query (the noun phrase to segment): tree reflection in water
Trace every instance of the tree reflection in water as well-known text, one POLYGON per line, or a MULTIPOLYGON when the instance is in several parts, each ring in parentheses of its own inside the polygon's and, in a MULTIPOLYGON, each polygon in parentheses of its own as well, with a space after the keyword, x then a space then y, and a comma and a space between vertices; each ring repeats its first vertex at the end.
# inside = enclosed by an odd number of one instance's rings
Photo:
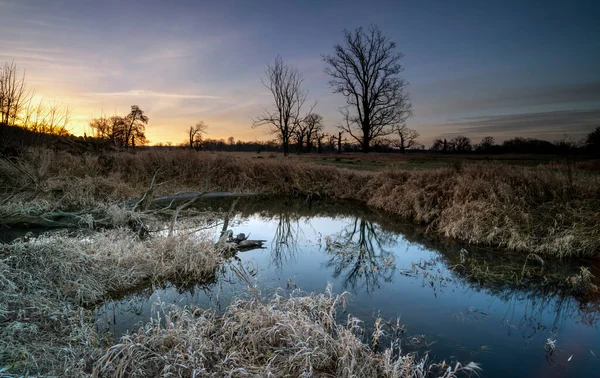
POLYGON ((278 221, 276 229, 272 239, 270 255, 272 264, 278 269, 281 269, 282 267, 295 259, 298 253, 298 240, 302 233, 299 223, 299 217, 290 212, 279 212, 278 221))
POLYGON ((385 282, 391 282, 396 268, 394 254, 388 248, 396 244, 398 236, 392 232, 385 231, 376 223, 356 217, 339 233, 326 237, 326 251, 330 258, 325 266, 334 268, 333 276, 337 278, 341 276, 344 280, 343 288, 354 291, 363 290, 369 293, 379 288, 381 280, 385 282))

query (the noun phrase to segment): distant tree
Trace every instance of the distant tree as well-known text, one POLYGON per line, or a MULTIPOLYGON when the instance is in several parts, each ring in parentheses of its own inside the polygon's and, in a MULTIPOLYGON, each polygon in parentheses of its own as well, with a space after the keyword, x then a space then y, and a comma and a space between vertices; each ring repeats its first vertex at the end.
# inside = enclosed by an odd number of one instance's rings
POLYGON ((399 137, 398 146, 403 154, 406 149, 414 148, 418 143, 417 138, 419 137, 419 133, 415 130, 409 128, 404 124, 400 125, 395 125, 394 129, 396 133, 399 137))
POLYGON ((233 146, 235 143, 235 138, 232 136, 230 136, 227 141, 229 142, 227 143, 231 146, 233 146))
POLYGON ((469 138, 465 136, 458 136, 454 138, 449 142, 452 147, 450 148, 454 151, 459 152, 468 152, 472 150, 473 148, 470 138, 469 138))
POLYGON ((587 150, 596 155, 600 155, 600 126, 598 126, 595 130, 588 134, 585 140, 585 143, 587 150))
POLYGON ((447 144, 445 138, 444 140, 440 139, 435 139, 433 142, 432 147, 431 145, 430 150, 439 152, 446 151, 447 147, 447 144))
POLYGON ((125 137, 126 133, 125 131, 127 126, 124 118, 119 116, 107 117, 103 115, 90 121, 89 125, 93 132, 94 137, 110 141, 115 147, 123 147, 126 145, 127 141, 125 137))
POLYGON ((398 140, 384 137, 380 137, 373 141, 372 150, 380 152, 387 152, 391 151, 395 148, 394 147, 398 146, 398 140))
POLYGON ((203 134, 205 134, 208 127, 203 121, 198 121, 195 126, 190 126, 188 132, 189 148, 199 150, 202 143, 202 138, 203 134))
POLYGON ((495 138, 491 136, 487 136, 483 138, 482 138, 481 142, 477 145, 476 150, 486 152, 484 151, 488 151, 492 150, 495 145, 495 138))
POLYGON ((317 152, 320 153, 322 152, 323 148, 323 141, 327 136, 328 135, 323 132, 316 132, 315 135, 315 140, 317 143, 317 152))
POLYGON ((124 118, 126 123, 125 134, 125 148, 131 147, 134 148, 136 144, 141 145, 145 144, 147 141, 145 135, 145 126, 148 123, 149 119, 139 107, 138 105, 132 105, 130 113, 124 118))
POLYGON ((303 78, 300 72, 295 68, 285 63, 281 57, 277 56, 273 64, 268 64, 266 72, 267 79, 266 82, 261 79, 264 86, 269 89, 273 97, 273 109, 269 110, 265 109, 261 115, 253 119, 253 127, 257 127, 265 125, 271 126, 269 132, 276 135, 282 144, 283 150, 286 156, 289 152, 289 147, 290 139, 301 120, 300 117, 301 110, 309 93, 302 88, 303 78))
POLYGON ((408 95, 405 90, 409 84, 398 76, 404 69, 399 62, 403 55, 394 51, 396 44, 388 39, 377 27, 372 25, 367 31, 359 28, 352 32, 344 30, 344 45, 335 45, 333 55, 324 56, 324 60, 328 65, 324 72, 331 77, 329 83, 335 93, 340 93, 346 98, 347 106, 340 109, 345 122, 339 127, 361 144, 363 152, 369 152, 371 141, 378 137, 388 135, 393 132, 392 127, 403 123, 411 114, 411 105, 408 95))
POLYGON ((530 138, 515 137, 515 138, 510 139, 503 142, 502 147, 505 152, 518 153, 535 153, 552 154, 557 152, 557 146, 547 141, 538 139, 530 138))
POLYGON ((303 125, 304 124, 300 123, 293 128, 292 137, 295 140, 297 148, 297 152, 299 153, 303 151, 304 142, 306 134, 306 130, 303 125))
POLYGON ((19 77, 17 65, 13 62, 9 64, 8 61, 0 70, 0 123, 11 125, 16 124, 20 114, 27 102, 30 102, 33 95, 33 92, 27 88, 25 80, 25 72, 19 77))
POLYGON ((300 127, 304 130, 306 137, 306 152, 311 152, 312 147, 316 137, 316 134, 322 131, 324 127, 323 122, 323 118, 321 115, 311 112, 301 121, 300 127))

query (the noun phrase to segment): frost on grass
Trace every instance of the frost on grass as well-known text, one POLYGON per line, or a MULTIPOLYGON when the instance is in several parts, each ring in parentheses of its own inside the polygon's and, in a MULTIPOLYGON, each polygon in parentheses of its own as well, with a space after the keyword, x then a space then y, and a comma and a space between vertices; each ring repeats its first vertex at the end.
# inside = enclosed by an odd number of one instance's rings
POLYGON ((479 367, 473 363, 466 365, 428 364, 425 357, 419 359, 413 354, 402 354, 397 342, 377 352, 361 341, 360 335, 364 332, 359 320, 349 315, 347 325, 337 323, 335 318, 336 310, 345 305, 346 295, 333 295, 329 286, 325 294, 307 294, 295 290, 287 299, 277 294, 268 301, 256 297, 234 301, 221 316, 212 311, 204 311, 197 308, 161 307, 153 320, 133 334, 125 336, 99 359, 95 367, 95 375, 114 377, 137 377, 158 376, 191 377, 203 375, 219 377, 223 376, 320 377, 422 377, 435 370, 441 377, 454 377, 458 372, 477 373, 479 367))
POLYGON ((43 235, 39 237, 0 245, 0 368, 12 373, 26 374, 57 374, 61 376, 80 376, 90 369, 90 357, 99 352, 99 340, 92 330, 93 316, 90 306, 104 299, 111 293, 130 289, 144 283, 155 281, 201 282, 211 278, 221 260, 220 254, 211 242, 185 235, 145 240, 140 240, 135 233, 125 229, 117 229, 86 235, 80 233, 70 234, 63 232, 43 235))

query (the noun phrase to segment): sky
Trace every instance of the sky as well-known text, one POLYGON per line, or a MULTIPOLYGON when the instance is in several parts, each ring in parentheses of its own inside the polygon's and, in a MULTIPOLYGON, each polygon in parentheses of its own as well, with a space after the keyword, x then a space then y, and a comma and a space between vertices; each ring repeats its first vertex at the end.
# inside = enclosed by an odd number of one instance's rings
POLYGON ((13 61, 26 73, 26 81, 44 101, 66 103, 73 110, 70 131, 75 134, 91 133, 87 125, 94 116, 128 113, 131 105, 139 105, 151 119, 145 132, 151 143, 184 141, 189 127, 202 119, 208 126, 208 137, 253 140, 271 139, 266 128, 252 128, 252 119, 273 103, 269 92, 261 83, 267 65, 278 55, 304 75, 310 102, 318 101, 315 111, 323 116, 327 131, 334 132, 341 119, 338 108, 346 103, 342 95, 331 93, 322 56, 332 53, 334 45, 343 42, 343 31, 376 24, 397 46, 397 51, 402 53, 403 77, 407 81, 414 114, 405 124, 421 133, 420 141, 428 146, 434 138, 466 135, 476 142, 488 134, 500 141, 516 136, 533 137, 554 141, 565 138, 580 139, 600 124, 600 1, 507 0, 499 1, 424 1, 224 0, 147 0, 143 1, 123 0, 0 0, 0 64, 13 61))

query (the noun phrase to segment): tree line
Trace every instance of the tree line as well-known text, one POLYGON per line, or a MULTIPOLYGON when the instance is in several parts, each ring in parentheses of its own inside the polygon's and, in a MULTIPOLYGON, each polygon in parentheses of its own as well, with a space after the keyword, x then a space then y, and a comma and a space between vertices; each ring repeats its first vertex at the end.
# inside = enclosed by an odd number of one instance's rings
POLYGON ((470 138, 462 135, 449 139, 435 139, 430 148, 431 151, 445 153, 469 153, 473 152, 478 153, 494 154, 499 153, 522 153, 545 154, 578 153, 588 153, 600 155, 600 125, 595 130, 590 133, 584 138, 578 141, 572 140, 567 137, 552 142, 535 138, 516 137, 506 140, 501 143, 496 143, 494 136, 486 136, 477 144, 473 144, 470 138))

